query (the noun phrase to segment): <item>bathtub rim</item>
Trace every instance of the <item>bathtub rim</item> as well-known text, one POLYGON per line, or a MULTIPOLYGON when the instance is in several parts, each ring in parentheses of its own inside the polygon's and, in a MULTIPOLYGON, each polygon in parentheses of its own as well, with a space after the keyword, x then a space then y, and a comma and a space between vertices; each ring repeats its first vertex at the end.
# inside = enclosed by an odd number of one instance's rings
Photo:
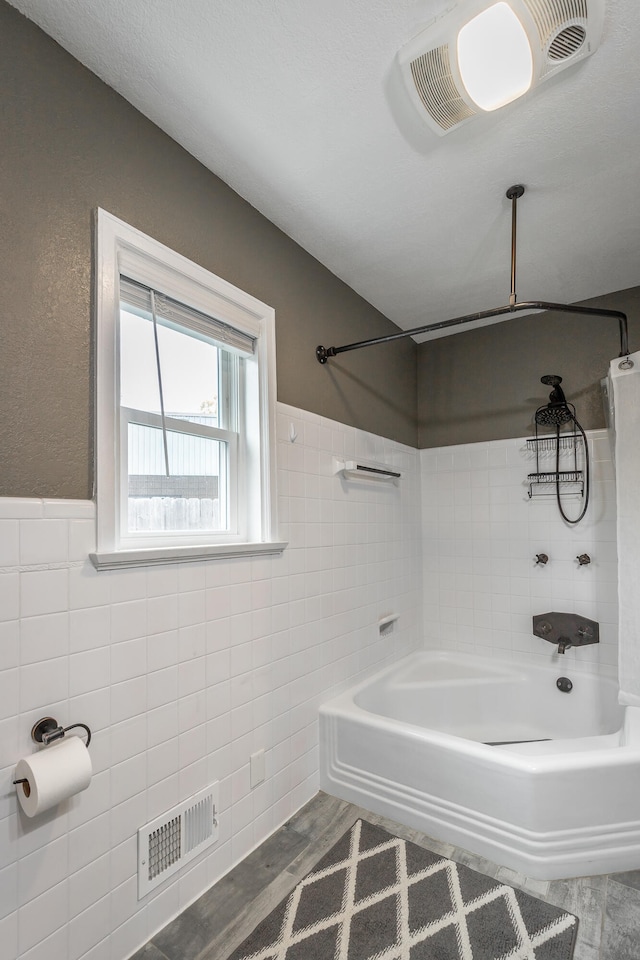
MULTIPOLYGON (((401 729, 409 739, 428 740, 440 746, 462 753, 495 759, 498 766, 513 767, 529 774, 566 769, 568 761, 574 769, 583 769, 593 765, 587 758, 601 760, 603 766, 620 764, 620 751, 626 751, 623 763, 640 762, 640 743, 625 740, 626 719, 630 708, 621 706, 621 726, 607 736, 618 736, 619 742, 610 746, 592 749, 570 750, 570 743, 577 741, 584 744, 591 740, 599 740, 606 735, 566 738, 561 741, 567 744, 567 751, 526 755, 497 748, 492 745, 435 729, 392 718, 361 706, 356 701, 357 696, 364 690, 374 686, 403 669, 412 659, 471 660, 475 663, 487 661, 485 657, 443 650, 415 651, 364 678, 354 685, 323 702, 319 709, 320 716, 334 714, 352 718, 381 730, 387 730, 390 726, 401 729)), ((467 681, 463 680, 416 682, 415 686, 447 686, 452 683, 462 687, 467 681)), ((574 675, 580 674, 609 684, 616 683, 611 677, 602 677, 587 671, 574 670, 574 675)), ((506 679, 509 674, 505 667, 511 668, 513 662, 498 660, 498 671, 506 679)), ((524 675, 526 669, 525 665, 514 664, 511 676, 524 675)), ((551 674, 556 673, 552 666, 537 665, 537 669, 551 674)))

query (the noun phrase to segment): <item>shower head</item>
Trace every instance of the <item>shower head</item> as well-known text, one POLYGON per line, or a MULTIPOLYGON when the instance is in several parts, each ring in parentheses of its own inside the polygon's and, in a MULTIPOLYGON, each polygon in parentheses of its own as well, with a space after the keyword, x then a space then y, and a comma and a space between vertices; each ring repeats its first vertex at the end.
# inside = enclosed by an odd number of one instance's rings
POLYGON ((554 387, 549 396, 549 403, 538 408, 535 414, 535 424, 557 427, 574 420, 574 415, 569 408, 561 385, 562 377, 555 375, 544 375, 541 379, 541 383, 554 387))
POLYGON ((574 417, 566 404, 550 404, 539 407, 535 414, 535 420, 536 424, 550 426, 560 426, 566 423, 573 421, 574 417))

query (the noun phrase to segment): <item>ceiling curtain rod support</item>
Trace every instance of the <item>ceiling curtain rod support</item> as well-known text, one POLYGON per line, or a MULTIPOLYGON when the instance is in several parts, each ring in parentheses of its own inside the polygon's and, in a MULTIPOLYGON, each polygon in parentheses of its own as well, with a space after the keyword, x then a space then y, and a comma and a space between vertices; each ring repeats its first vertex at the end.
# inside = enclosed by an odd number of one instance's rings
POLYGON ((629 357, 628 326, 627 315, 620 311, 541 301, 525 301, 518 303, 516 297, 517 201, 525 192, 524 186, 516 185, 509 188, 505 194, 512 203, 511 277, 510 301, 507 305, 447 320, 421 326, 389 335, 357 342, 337 347, 326 347, 319 345, 315 352, 318 362, 324 364, 332 357, 342 353, 373 345, 385 343, 454 326, 517 312, 531 310, 554 311, 589 316, 617 319, 619 323, 620 349, 619 357, 629 357))
POLYGON ((512 223, 511 246, 511 287, 509 300, 509 304, 513 306, 517 303, 516 286, 516 261, 517 239, 517 200, 524 195, 525 189, 523 185, 514 185, 507 190, 506 197, 512 202, 512 223))

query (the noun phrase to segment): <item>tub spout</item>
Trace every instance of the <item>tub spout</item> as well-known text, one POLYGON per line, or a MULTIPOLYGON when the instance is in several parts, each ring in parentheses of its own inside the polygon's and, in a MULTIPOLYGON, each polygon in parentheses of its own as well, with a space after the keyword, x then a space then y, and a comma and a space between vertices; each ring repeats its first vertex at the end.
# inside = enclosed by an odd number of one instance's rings
POLYGON ((560 637, 558 641, 558 654, 564 654, 566 650, 570 648, 572 644, 568 637, 560 637))

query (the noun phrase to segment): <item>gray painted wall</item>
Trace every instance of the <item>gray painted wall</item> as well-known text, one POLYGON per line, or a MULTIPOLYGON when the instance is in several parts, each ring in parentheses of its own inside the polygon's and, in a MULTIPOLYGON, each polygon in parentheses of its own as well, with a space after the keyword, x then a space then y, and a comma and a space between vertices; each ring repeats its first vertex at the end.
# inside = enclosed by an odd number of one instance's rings
MULTIPOLYGON (((531 431, 533 412, 549 393, 538 381, 543 373, 559 373, 586 429, 604 425, 599 383, 618 347, 616 322, 549 314, 523 317, 416 346, 411 340, 342 355, 322 367, 314 360, 315 345, 339 344, 395 332, 397 328, 25 18, 0 0, 0 173, 3 197, 3 230, 0 236, 0 275, 3 281, 3 318, 0 357, 0 450, 0 496, 89 497, 92 490, 92 220, 95 207, 102 207, 273 306, 276 310, 279 400, 405 443, 426 447, 519 436, 531 431)), ((629 312, 632 350, 640 347, 640 287, 588 302, 629 312)))
MULTIPOLYGON (((547 373, 561 375, 567 399, 575 404, 578 420, 585 429, 602 428, 605 422, 599 381, 606 375, 610 361, 620 351, 617 320, 572 316, 558 312, 514 318, 494 325, 420 344, 418 359, 418 413, 419 448, 524 436, 532 431, 535 408, 547 402, 550 388, 540 384, 540 377, 547 373)), ((626 312, 629 317, 630 347, 632 351, 640 349, 640 287, 583 302, 587 306, 597 306, 626 312)), ((533 291, 536 297, 544 298, 544 291, 533 291)))
POLYGON ((92 493, 92 403, 91 348, 92 218, 98 205, 276 308, 278 391, 280 401, 416 446, 416 345, 410 341, 351 354, 322 368, 313 357, 317 343, 331 345, 397 332, 397 328, 25 18, 0 0, 0 179, 3 197, 0 268, 3 285, 2 348, 0 352, 0 449, 2 453, 0 495, 85 498, 92 493))

